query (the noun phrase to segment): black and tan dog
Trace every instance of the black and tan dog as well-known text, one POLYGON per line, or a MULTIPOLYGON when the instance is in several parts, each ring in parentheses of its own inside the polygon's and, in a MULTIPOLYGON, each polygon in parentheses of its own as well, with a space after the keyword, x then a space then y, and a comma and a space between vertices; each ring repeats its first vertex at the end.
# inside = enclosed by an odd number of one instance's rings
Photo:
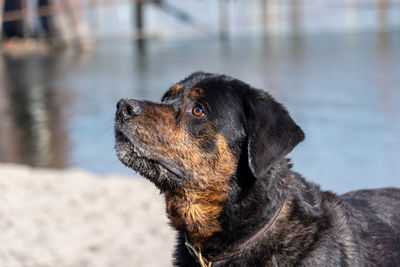
POLYGON ((116 145, 117 154, 122 162, 153 182, 165 195, 167 213, 173 226, 179 232, 174 263, 179 266, 293 266, 400 266, 400 190, 392 188, 351 192, 340 196, 322 191, 314 184, 306 181, 297 173, 291 170, 291 163, 284 157, 304 138, 304 134, 291 118, 285 108, 266 93, 228 76, 198 72, 191 75, 169 89, 160 103, 123 99, 118 103, 115 123, 116 145))

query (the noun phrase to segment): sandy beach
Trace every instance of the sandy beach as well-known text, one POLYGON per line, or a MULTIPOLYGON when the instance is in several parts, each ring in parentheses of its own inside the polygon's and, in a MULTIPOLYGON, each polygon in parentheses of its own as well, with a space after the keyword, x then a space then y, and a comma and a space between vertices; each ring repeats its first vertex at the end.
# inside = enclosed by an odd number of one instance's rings
POLYGON ((170 266, 175 234, 168 224, 163 199, 154 186, 142 178, 115 176, 100 177, 80 170, 60 170, 38 169, 18 165, 0 164, 0 266, 8 267, 31 266, 72 267, 91 266, 95 267, 110 266, 170 266))

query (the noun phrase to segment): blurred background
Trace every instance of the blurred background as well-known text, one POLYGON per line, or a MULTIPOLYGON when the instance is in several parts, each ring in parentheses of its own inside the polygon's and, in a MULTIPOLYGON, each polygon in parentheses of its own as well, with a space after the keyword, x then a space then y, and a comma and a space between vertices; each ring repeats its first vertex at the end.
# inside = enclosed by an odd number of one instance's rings
POLYGON ((400 186, 400 0, 153 0, 0 0, 2 27, 0 66, 0 162, 24 164, 36 167, 65 168, 81 168, 105 177, 109 173, 128 175, 134 174, 122 165, 115 156, 113 126, 115 105, 120 98, 129 97, 158 101, 169 86, 193 72, 200 70, 228 74, 269 92, 287 107, 295 121, 302 127, 307 137, 290 155, 297 170, 307 178, 320 184, 323 189, 340 193, 358 188, 400 186))

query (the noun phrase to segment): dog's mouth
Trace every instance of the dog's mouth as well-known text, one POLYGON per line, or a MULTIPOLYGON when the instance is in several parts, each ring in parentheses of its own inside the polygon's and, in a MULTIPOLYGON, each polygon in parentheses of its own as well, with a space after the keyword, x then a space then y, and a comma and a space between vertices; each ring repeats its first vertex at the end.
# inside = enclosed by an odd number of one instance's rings
POLYGON ((116 127, 115 132, 115 146, 118 157, 122 163, 136 171, 154 183, 160 190, 164 191, 168 189, 173 189, 182 185, 188 176, 184 170, 174 162, 156 153, 144 145, 131 139, 121 130, 116 127))

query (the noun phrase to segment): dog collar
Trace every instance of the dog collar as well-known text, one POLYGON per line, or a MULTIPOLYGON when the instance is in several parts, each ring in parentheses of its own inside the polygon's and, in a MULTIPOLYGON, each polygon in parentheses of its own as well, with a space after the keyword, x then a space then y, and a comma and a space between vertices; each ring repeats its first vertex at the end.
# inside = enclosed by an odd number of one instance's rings
POLYGON ((265 225, 254 235, 249 239, 241 245, 234 249, 230 252, 224 252, 215 256, 211 257, 207 259, 203 256, 200 249, 196 249, 189 241, 185 233, 185 245, 188 250, 190 255, 196 258, 201 267, 211 267, 213 262, 217 262, 231 258, 243 252, 245 248, 246 248, 253 243, 265 232, 269 230, 269 229, 275 222, 279 217, 286 203, 286 199, 277 209, 274 214, 270 221, 265 225))
POLYGON ((212 263, 213 262, 209 261, 202 256, 200 248, 198 251, 193 245, 192 245, 189 243, 187 237, 185 233, 185 246, 186 246, 188 250, 190 255, 196 258, 201 267, 211 267, 212 263))

